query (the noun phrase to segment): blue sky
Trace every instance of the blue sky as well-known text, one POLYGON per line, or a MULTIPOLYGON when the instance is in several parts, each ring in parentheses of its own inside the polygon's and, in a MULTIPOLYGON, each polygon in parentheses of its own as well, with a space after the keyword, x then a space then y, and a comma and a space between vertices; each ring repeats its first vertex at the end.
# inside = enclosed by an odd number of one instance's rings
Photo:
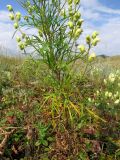
POLYGON ((115 9, 120 9, 120 0, 100 0, 98 1, 107 7, 109 7, 115 9))
POLYGON ((17 0, 0 0, 0 10, 6 10, 6 6, 7 4, 11 4, 13 7, 18 8, 19 8, 19 6, 17 2, 15 1, 17 0))
MULTIPOLYGON (((80 10, 83 18, 85 20, 83 28, 84 29, 84 33, 81 38, 80 43, 84 43, 84 39, 87 34, 91 34, 94 30, 100 31, 100 35, 101 41, 98 47, 96 47, 95 52, 98 54, 114 55, 119 54, 120 56, 120 39, 119 41, 120 35, 120 0, 81 0, 81 6, 80 10)), ((15 9, 15 10, 19 10, 23 12, 22 8, 20 7, 16 1, 17 0, 0 0, 0 46, 4 46, 9 48, 15 51, 17 50, 17 45, 15 41, 15 39, 11 39, 12 36, 14 32, 13 26, 10 21, 8 17, 8 13, 6 7, 7 4, 11 4, 15 9)))

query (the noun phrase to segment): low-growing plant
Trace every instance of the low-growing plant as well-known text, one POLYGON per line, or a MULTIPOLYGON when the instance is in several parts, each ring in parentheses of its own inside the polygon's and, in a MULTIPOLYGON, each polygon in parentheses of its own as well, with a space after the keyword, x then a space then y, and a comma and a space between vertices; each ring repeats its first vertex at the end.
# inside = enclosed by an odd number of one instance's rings
MULTIPOLYGON (((10 12, 9 18, 14 22, 14 28, 21 33, 21 37, 17 37, 18 47, 26 53, 28 48, 33 51, 40 63, 44 63, 49 70, 47 77, 48 82, 50 87, 52 87, 52 91, 47 99, 53 102, 49 106, 51 109, 51 113, 54 120, 54 118, 56 113, 60 113, 64 115, 69 115, 67 120, 72 119, 72 112, 74 111, 79 115, 79 107, 75 106, 69 99, 71 92, 71 88, 72 82, 74 75, 72 68, 73 64, 79 59, 83 61, 86 65, 85 72, 87 67, 95 57, 95 53, 91 53, 91 48, 97 45, 99 41, 98 32, 93 32, 92 36, 88 35, 86 38, 86 46, 79 44, 79 39, 83 31, 82 26, 83 21, 81 14, 79 10, 80 6, 80 0, 76 1, 70 1, 52 0, 48 1, 44 0, 34 0, 30 1, 22 2, 24 1, 18 1, 25 10, 26 10, 27 14, 23 18, 20 12, 15 12, 11 5, 6 6, 10 12), (28 27, 35 30, 36 34, 28 34, 23 31, 22 27, 28 27), (54 105, 55 100, 57 103, 59 98, 61 104, 54 105), (58 93, 60 95, 57 97, 58 93)), ((32 67, 33 73, 34 75, 35 73, 32 67)))

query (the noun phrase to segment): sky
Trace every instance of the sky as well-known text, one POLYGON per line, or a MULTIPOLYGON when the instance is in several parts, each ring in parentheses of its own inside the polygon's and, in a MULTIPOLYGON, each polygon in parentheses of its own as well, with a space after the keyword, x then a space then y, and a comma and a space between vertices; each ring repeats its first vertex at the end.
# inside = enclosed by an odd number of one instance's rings
MULTIPOLYGON (((120 0, 81 0, 81 6, 80 11, 84 20, 83 29, 84 31, 82 37, 81 35, 80 43, 84 43, 85 35, 90 34, 94 31, 98 31, 100 33, 100 37, 101 41, 97 47, 93 50, 98 54, 103 54, 112 56, 113 55, 120 55, 120 0)), ((8 14, 9 14, 6 8, 6 4, 11 4, 16 11, 21 11, 23 14, 24 12, 22 9, 16 1, 17 0, 0 0, 0 46, 8 48, 12 50, 13 50, 15 54, 17 49, 18 51, 18 49, 15 38, 13 40, 12 37, 14 30, 13 25, 9 19, 8 14)))

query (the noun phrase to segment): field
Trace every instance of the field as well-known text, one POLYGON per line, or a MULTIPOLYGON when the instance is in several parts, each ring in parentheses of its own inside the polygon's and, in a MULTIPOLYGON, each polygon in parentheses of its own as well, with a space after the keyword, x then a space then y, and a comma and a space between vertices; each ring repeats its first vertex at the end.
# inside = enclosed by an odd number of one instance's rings
POLYGON ((87 71, 85 75, 81 75, 82 70, 78 69, 78 66, 81 66, 79 61, 77 61, 73 68, 76 70, 77 74, 73 74, 72 81, 64 85, 64 91, 58 92, 53 89, 51 80, 49 77, 49 69, 38 59, 34 59, 30 57, 24 58, 10 57, 0 56, 0 134, 0 151, 1 159, 16 159, 57 160, 120 160, 120 90, 120 57, 110 57, 106 58, 98 57, 92 66, 87 71))
MULTIPOLYGON (((94 48, 101 42, 98 31, 93 31, 94 25, 90 25, 90 29, 84 25, 84 19, 88 20, 89 18, 83 18, 80 11, 82 2, 79 0, 30 0, 25 1, 19 0, 15 0, 17 4, 13 6, 8 4, 7 8, 11 22, 9 24, 15 31, 12 37, 16 39, 18 45, 16 51, 13 45, 13 54, 7 51, 0 56, 0 143, 0 160, 87 160, 120 160, 120 56, 109 57, 102 55, 97 57, 94 48), (17 57, 4 56, 5 54, 14 55, 18 52, 26 54, 26 56, 17 57), (86 31, 84 32, 84 26, 86 31), (18 9, 21 11, 16 11, 18 9)), ((90 21, 95 22, 96 28, 103 25, 102 21, 97 24, 94 16, 90 21)), ((111 50, 107 50, 105 54, 111 53, 111 50)), ((119 43, 109 43, 110 46, 119 43)), ((112 50, 117 48, 114 45, 112 50)), ((100 52, 104 52, 104 47, 100 52)), ((104 44, 103 46, 108 46, 108 44, 104 44)), ((105 25, 110 29, 109 25, 105 25)), ((115 29, 115 35, 117 30, 115 29)), ((108 34, 106 37, 109 38, 108 34)))

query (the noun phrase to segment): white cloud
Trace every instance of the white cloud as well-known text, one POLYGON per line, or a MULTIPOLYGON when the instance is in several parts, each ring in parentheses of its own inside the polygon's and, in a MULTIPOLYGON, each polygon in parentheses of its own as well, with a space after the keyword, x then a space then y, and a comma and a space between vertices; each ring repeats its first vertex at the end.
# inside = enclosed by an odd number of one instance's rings
POLYGON ((8 22, 9 20, 9 15, 8 17, 9 13, 9 12, 2 10, 0 12, 0 22, 8 22))
POLYGON ((83 17, 85 20, 84 26, 83 27, 85 32, 84 33, 83 37, 85 37, 86 34, 90 34, 95 30, 99 31, 100 33, 101 42, 99 44, 95 49, 95 51, 99 54, 104 54, 111 55, 120 54, 120 39, 119 41, 120 33, 120 10, 118 10, 112 9, 102 5, 98 0, 81 0, 81 10, 83 17), (103 14, 105 13, 107 16, 107 17, 103 14), (95 23, 92 23, 96 21, 96 25, 95 23), (116 17, 113 15, 116 14, 116 17), (101 25, 98 25, 99 24, 101 25))
POLYGON ((114 9, 104 6, 97 0, 81 0, 81 5, 86 8, 89 9, 96 11, 102 12, 110 14, 119 14, 120 16, 120 9, 114 9))

